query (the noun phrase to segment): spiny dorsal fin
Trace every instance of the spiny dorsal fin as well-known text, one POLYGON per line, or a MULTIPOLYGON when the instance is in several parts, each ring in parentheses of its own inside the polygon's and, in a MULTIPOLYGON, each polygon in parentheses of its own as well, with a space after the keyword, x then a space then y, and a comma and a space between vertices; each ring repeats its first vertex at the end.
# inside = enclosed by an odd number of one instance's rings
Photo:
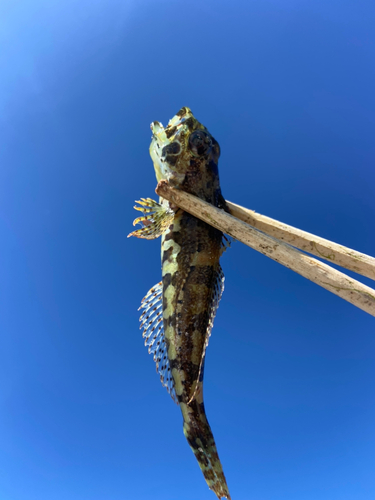
POLYGON ((221 255, 229 248, 230 248, 234 240, 231 236, 224 234, 223 233, 223 238, 222 238, 220 250, 221 250, 220 256, 221 255))
POLYGON ((174 387, 174 381, 171 372, 166 341, 164 336, 162 302, 162 282, 160 282, 152 288, 151 288, 144 298, 139 309, 144 309, 140 319, 141 323, 140 328, 144 330, 142 335, 145 339, 145 346, 148 346, 148 353, 153 354, 153 358, 156 364, 156 369, 160 376, 162 384, 170 394, 173 400, 178 404, 178 402, 174 387))

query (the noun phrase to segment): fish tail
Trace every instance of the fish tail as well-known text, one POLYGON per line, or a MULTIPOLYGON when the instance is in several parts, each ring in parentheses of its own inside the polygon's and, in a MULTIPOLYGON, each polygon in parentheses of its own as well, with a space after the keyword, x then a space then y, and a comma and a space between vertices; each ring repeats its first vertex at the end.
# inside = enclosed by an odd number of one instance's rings
POLYGON ((202 471, 209 488, 215 493, 218 499, 226 499, 231 500, 226 481, 223 471, 212 432, 206 417, 203 403, 199 404, 195 399, 191 404, 187 405, 183 403, 180 403, 184 419, 183 426, 183 432, 195 456, 202 471))

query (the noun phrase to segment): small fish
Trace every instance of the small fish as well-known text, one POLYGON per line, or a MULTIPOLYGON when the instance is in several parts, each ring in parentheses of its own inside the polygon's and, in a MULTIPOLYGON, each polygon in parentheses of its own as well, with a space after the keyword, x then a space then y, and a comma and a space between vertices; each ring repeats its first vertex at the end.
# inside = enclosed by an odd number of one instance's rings
MULTIPOLYGON (((146 346, 153 356, 161 381, 180 408, 183 416, 183 432, 199 464, 209 488, 216 494, 218 499, 231 499, 211 430, 206 417, 203 399, 203 378, 205 355, 215 316, 224 286, 224 276, 218 260, 227 246, 225 235, 219 231, 160 197, 159 203, 149 198, 142 198, 134 208, 145 214, 135 220, 133 224, 141 223, 143 227, 129 234, 139 238, 152 239, 162 236, 161 254, 162 260, 162 281, 153 287, 144 298, 140 308, 144 310, 140 319, 146 346)), ((151 124, 152 138, 150 154, 153 161, 157 180, 167 179, 171 185, 194 195, 226 211, 226 204, 221 192, 218 173, 219 145, 204 126, 197 121, 189 108, 183 107, 170 121, 166 128, 156 121, 151 124)))

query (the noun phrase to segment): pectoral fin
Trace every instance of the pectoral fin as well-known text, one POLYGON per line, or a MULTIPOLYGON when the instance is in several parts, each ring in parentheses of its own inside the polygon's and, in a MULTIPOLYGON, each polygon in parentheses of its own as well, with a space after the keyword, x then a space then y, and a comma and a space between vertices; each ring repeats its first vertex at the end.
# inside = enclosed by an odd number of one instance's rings
POLYGON ((135 219, 133 223, 134 227, 137 223, 143 224, 141 228, 129 234, 128 237, 133 236, 146 239, 155 239, 162 235, 168 228, 173 221, 175 215, 173 211, 161 205, 155 201, 149 198, 145 199, 141 197, 141 200, 135 202, 142 206, 133 206, 137 210, 143 212, 144 215, 135 219))

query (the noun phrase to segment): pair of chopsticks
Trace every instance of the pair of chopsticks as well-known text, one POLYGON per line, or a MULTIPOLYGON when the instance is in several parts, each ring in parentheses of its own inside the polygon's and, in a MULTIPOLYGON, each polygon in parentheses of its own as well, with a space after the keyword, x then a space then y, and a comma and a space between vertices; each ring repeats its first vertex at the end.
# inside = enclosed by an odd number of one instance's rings
POLYGON ((285 224, 230 202, 226 201, 230 214, 229 214, 190 194, 171 187, 166 180, 161 180, 156 189, 156 193, 189 213, 294 271, 375 317, 375 290, 320 261, 298 250, 302 250, 340 266, 375 280, 375 258, 356 251, 285 224))

